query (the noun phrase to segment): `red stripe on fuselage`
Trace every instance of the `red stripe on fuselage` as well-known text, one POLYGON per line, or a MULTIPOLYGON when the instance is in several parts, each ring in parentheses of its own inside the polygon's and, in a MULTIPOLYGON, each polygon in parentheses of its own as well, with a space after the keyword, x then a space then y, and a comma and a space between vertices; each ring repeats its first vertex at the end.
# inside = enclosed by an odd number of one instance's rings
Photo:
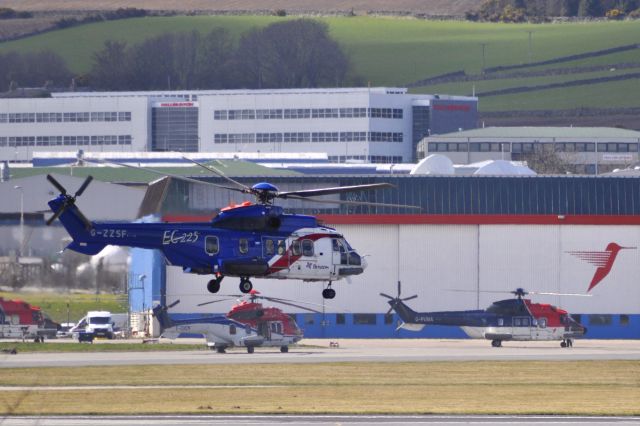
POLYGON ((302 236, 297 239, 292 241, 291 245, 287 248, 284 254, 269 267, 267 274, 270 274, 281 270, 287 268, 298 260, 302 256, 302 252, 298 255, 293 255, 292 250, 293 242, 302 240, 307 239, 314 241, 316 241, 321 238, 334 236, 332 234, 311 234, 302 236))

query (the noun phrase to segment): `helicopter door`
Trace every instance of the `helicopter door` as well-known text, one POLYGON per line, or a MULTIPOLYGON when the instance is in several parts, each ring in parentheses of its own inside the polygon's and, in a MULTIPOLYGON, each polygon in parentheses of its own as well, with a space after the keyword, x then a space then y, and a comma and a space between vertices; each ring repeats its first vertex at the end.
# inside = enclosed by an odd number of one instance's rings
MULTIPOLYGON (((346 248, 343 243, 339 239, 333 238, 332 240, 333 254, 333 265, 348 265, 348 253, 346 248)), ((336 271, 337 273, 337 268, 336 271)))
POLYGON ((274 321, 269 323, 270 327, 271 334, 277 334, 281 336, 283 335, 283 326, 281 321, 274 321))
POLYGON ((512 334, 514 340, 526 340, 531 339, 531 318, 526 316, 522 316, 520 317, 513 317, 513 327, 512 334))
MULTIPOLYGON (((274 237, 263 237, 262 243, 263 247, 263 257, 267 262, 275 256, 282 257, 286 252, 286 240, 274 237)), ((289 267, 288 261, 287 264, 280 266, 280 270, 286 269, 290 268, 289 267)))

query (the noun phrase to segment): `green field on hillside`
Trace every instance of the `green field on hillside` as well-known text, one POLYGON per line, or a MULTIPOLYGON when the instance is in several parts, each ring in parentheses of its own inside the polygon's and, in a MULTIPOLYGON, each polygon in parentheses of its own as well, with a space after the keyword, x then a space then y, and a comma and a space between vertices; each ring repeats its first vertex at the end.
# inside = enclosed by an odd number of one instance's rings
POLYGON ((52 319, 57 322, 76 322, 85 315, 87 311, 96 310, 104 310, 116 313, 127 312, 127 304, 126 295, 74 293, 54 292, 39 292, 35 293, 27 292, 6 292, 0 291, 0 297, 13 300, 20 299, 34 306, 38 306, 52 319))
MULTIPOLYGON (((482 68, 482 43, 486 44, 484 61, 485 67, 529 63, 529 31, 533 31, 531 57, 532 62, 635 43, 640 39, 640 21, 545 24, 502 24, 455 21, 429 21, 406 18, 362 17, 319 18, 328 24, 332 35, 340 42, 353 60, 356 73, 361 75, 372 85, 403 86, 410 82, 454 71, 463 70, 471 74, 478 74, 482 68)), ((215 27, 225 27, 236 37, 254 26, 264 26, 282 19, 292 19, 267 16, 209 16, 187 17, 174 17, 130 19, 85 25, 0 44, 0 51, 18 50, 25 51, 49 48, 59 52, 75 72, 85 72, 90 68, 92 53, 100 49, 106 39, 116 39, 134 43, 167 31, 209 30, 215 27)), ((640 49, 630 51, 541 67, 535 69, 595 64, 610 64, 624 62, 640 62, 640 49)), ((621 82, 630 92, 638 89, 638 80, 621 82)), ((577 101, 568 103, 569 107, 583 106, 577 101)), ((558 107, 550 102, 548 107, 558 107)), ((633 104, 640 105, 640 99, 633 104)), ((561 93, 564 89, 553 91, 561 93)))

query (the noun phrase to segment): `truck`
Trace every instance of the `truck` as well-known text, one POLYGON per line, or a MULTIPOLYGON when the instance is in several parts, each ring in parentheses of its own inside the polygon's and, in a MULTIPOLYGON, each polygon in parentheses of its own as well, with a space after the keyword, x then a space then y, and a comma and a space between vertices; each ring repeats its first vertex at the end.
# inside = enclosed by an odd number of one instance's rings
POLYGON ((71 332, 78 335, 78 339, 82 341, 91 341, 96 337, 104 337, 108 339, 114 339, 114 322, 111 313, 108 311, 88 311, 85 317, 81 318, 71 332))
POLYGON ((37 342, 43 342, 45 337, 50 338, 56 337, 57 329, 59 325, 46 316, 38 306, 34 306, 20 299, 10 300, 0 297, 0 338, 10 338, 33 339, 37 342))

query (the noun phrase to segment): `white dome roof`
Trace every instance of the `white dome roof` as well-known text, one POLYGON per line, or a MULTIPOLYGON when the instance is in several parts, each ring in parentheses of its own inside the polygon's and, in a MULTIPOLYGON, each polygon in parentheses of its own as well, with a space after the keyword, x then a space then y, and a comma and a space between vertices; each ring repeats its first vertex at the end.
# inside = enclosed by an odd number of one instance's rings
POLYGON ((420 161, 410 172, 411 175, 417 174, 420 175, 454 175, 454 169, 452 161, 446 156, 438 154, 432 154, 420 161))

